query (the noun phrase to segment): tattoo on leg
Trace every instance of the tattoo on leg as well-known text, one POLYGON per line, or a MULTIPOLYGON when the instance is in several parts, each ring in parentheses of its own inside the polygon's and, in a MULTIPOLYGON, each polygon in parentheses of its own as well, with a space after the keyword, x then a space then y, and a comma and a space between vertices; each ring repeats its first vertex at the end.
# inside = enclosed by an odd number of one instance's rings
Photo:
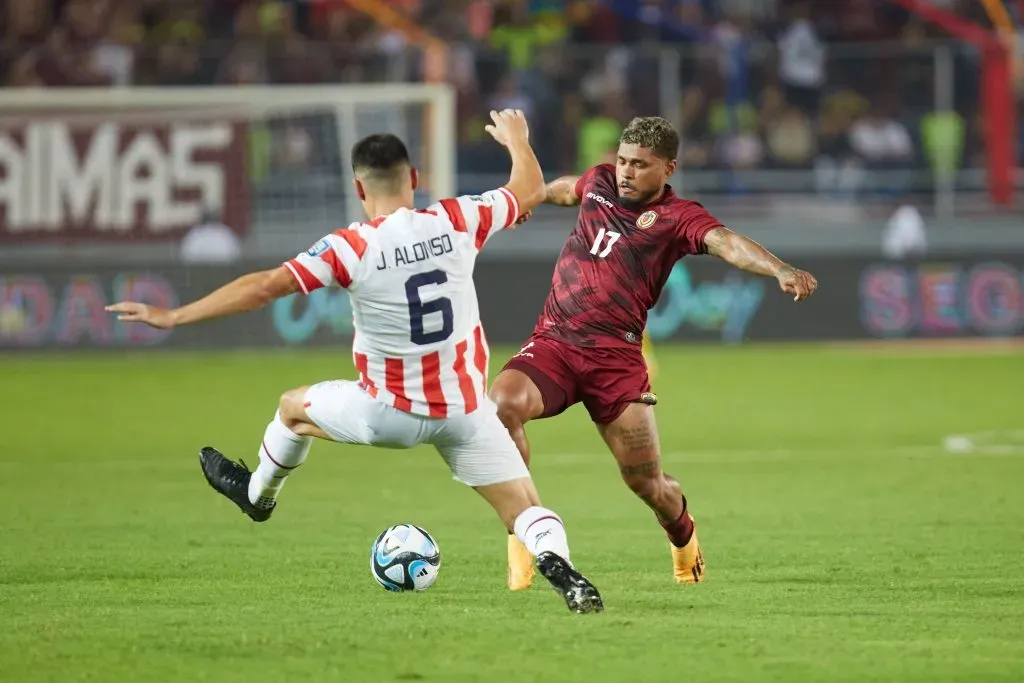
POLYGON ((638 476, 651 474, 653 472, 659 467, 660 461, 657 459, 633 465, 620 465, 620 471, 623 476, 638 476))
POLYGON ((652 430, 646 425, 638 427, 626 428, 621 428, 617 430, 615 436, 624 449, 624 455, 633 455, 647 451, 656 451, 656 440, 652 430))

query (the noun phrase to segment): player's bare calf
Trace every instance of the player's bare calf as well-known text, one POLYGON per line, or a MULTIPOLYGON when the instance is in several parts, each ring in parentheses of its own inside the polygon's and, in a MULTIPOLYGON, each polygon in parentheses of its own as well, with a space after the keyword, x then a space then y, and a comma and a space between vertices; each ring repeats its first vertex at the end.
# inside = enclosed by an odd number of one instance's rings
POLYGON ((653 406, 637 403, 627 405, 621 415, 609 424, 599 425, 598 429, 616 460, 624 483, 653 510, 669 538, 673 559, 673 574, 677 583, 696 583, 703 579, 705 564, 697 538, 693 519, 688 510, 686 499, 677 480, 664 472, 661 467, 660 446, 653 406))
POLYGON ((617 461, 624 483, 665 521, 679 519, 683 511, 682 491, 677 481, 665 475, 661 468, 659 437, 652 407, 638 403, 634 403, 625 407, 621 415, 609 424, 598 425, 599 432, 617 461))
MULTIPOLYGON (((525 422, 541 416, 544 409, 543 397, 538 389, 526 374, 515 369, 501 372, 492 386, 489 395, 497 406, 497 415, 511 436, 527 468, 530 462, 530 448, 525 429, 525 422)), ((507 542, 507 583, 510 590, 515 591, 529 589, 536 574, 533 559, 525 547, 511 532, 507 542)), ((530 353, 525 349, 519 353, 530 353)))

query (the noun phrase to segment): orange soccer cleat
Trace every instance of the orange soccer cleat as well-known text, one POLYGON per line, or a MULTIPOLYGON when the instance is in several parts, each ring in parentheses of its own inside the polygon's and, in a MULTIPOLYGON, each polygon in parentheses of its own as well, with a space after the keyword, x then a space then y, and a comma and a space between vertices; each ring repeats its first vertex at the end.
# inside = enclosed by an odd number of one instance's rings
POLYGON ((508 586, 510 590, 517 591, 530 588, 536 572, 533 557, 522 542, 514 534, 508 534, 508 586))
POLYGON ((679 548, 670 543, 673 560, 673 570, 675 581, 680 584, 695 583, 704 580, 705 568, 705 562, 699 544, 695 529, 693 534, 686 546, 679 548))

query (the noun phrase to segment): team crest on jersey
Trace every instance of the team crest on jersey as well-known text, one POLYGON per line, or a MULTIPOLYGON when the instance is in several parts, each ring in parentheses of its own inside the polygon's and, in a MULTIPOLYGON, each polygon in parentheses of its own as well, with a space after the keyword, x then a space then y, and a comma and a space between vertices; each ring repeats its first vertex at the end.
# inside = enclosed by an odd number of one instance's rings
POLYGON ((657 397, 655 393, 651 392, 645 392, 641 395, 640 400, 641 402, 650 405, 657 405, 657 397))
POLYGON ((325 238, 321 239, 307 251, 308 255, 316 257, 330 249, 330 242, 325 238))
POLYGON ((647 229, 654 225, 658 218, 658 214, 654 210, 649 210, 640 215, 636 221, 636 226, 641 229, 647 229))

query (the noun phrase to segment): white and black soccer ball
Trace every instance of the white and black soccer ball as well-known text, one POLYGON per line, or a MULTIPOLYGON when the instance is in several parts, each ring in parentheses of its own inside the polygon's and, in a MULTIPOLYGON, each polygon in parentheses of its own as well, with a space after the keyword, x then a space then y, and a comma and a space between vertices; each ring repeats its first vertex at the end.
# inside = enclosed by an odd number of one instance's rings
POLYGON ((426 530, 411 524, 399 524, 390 527, 381 533, 374 542, 371 549, 370 567, 373 578, 386 589, 397 592, 406 591, 423 591, 435 583, 440 566, 440 553, 438 545, 426 530))

